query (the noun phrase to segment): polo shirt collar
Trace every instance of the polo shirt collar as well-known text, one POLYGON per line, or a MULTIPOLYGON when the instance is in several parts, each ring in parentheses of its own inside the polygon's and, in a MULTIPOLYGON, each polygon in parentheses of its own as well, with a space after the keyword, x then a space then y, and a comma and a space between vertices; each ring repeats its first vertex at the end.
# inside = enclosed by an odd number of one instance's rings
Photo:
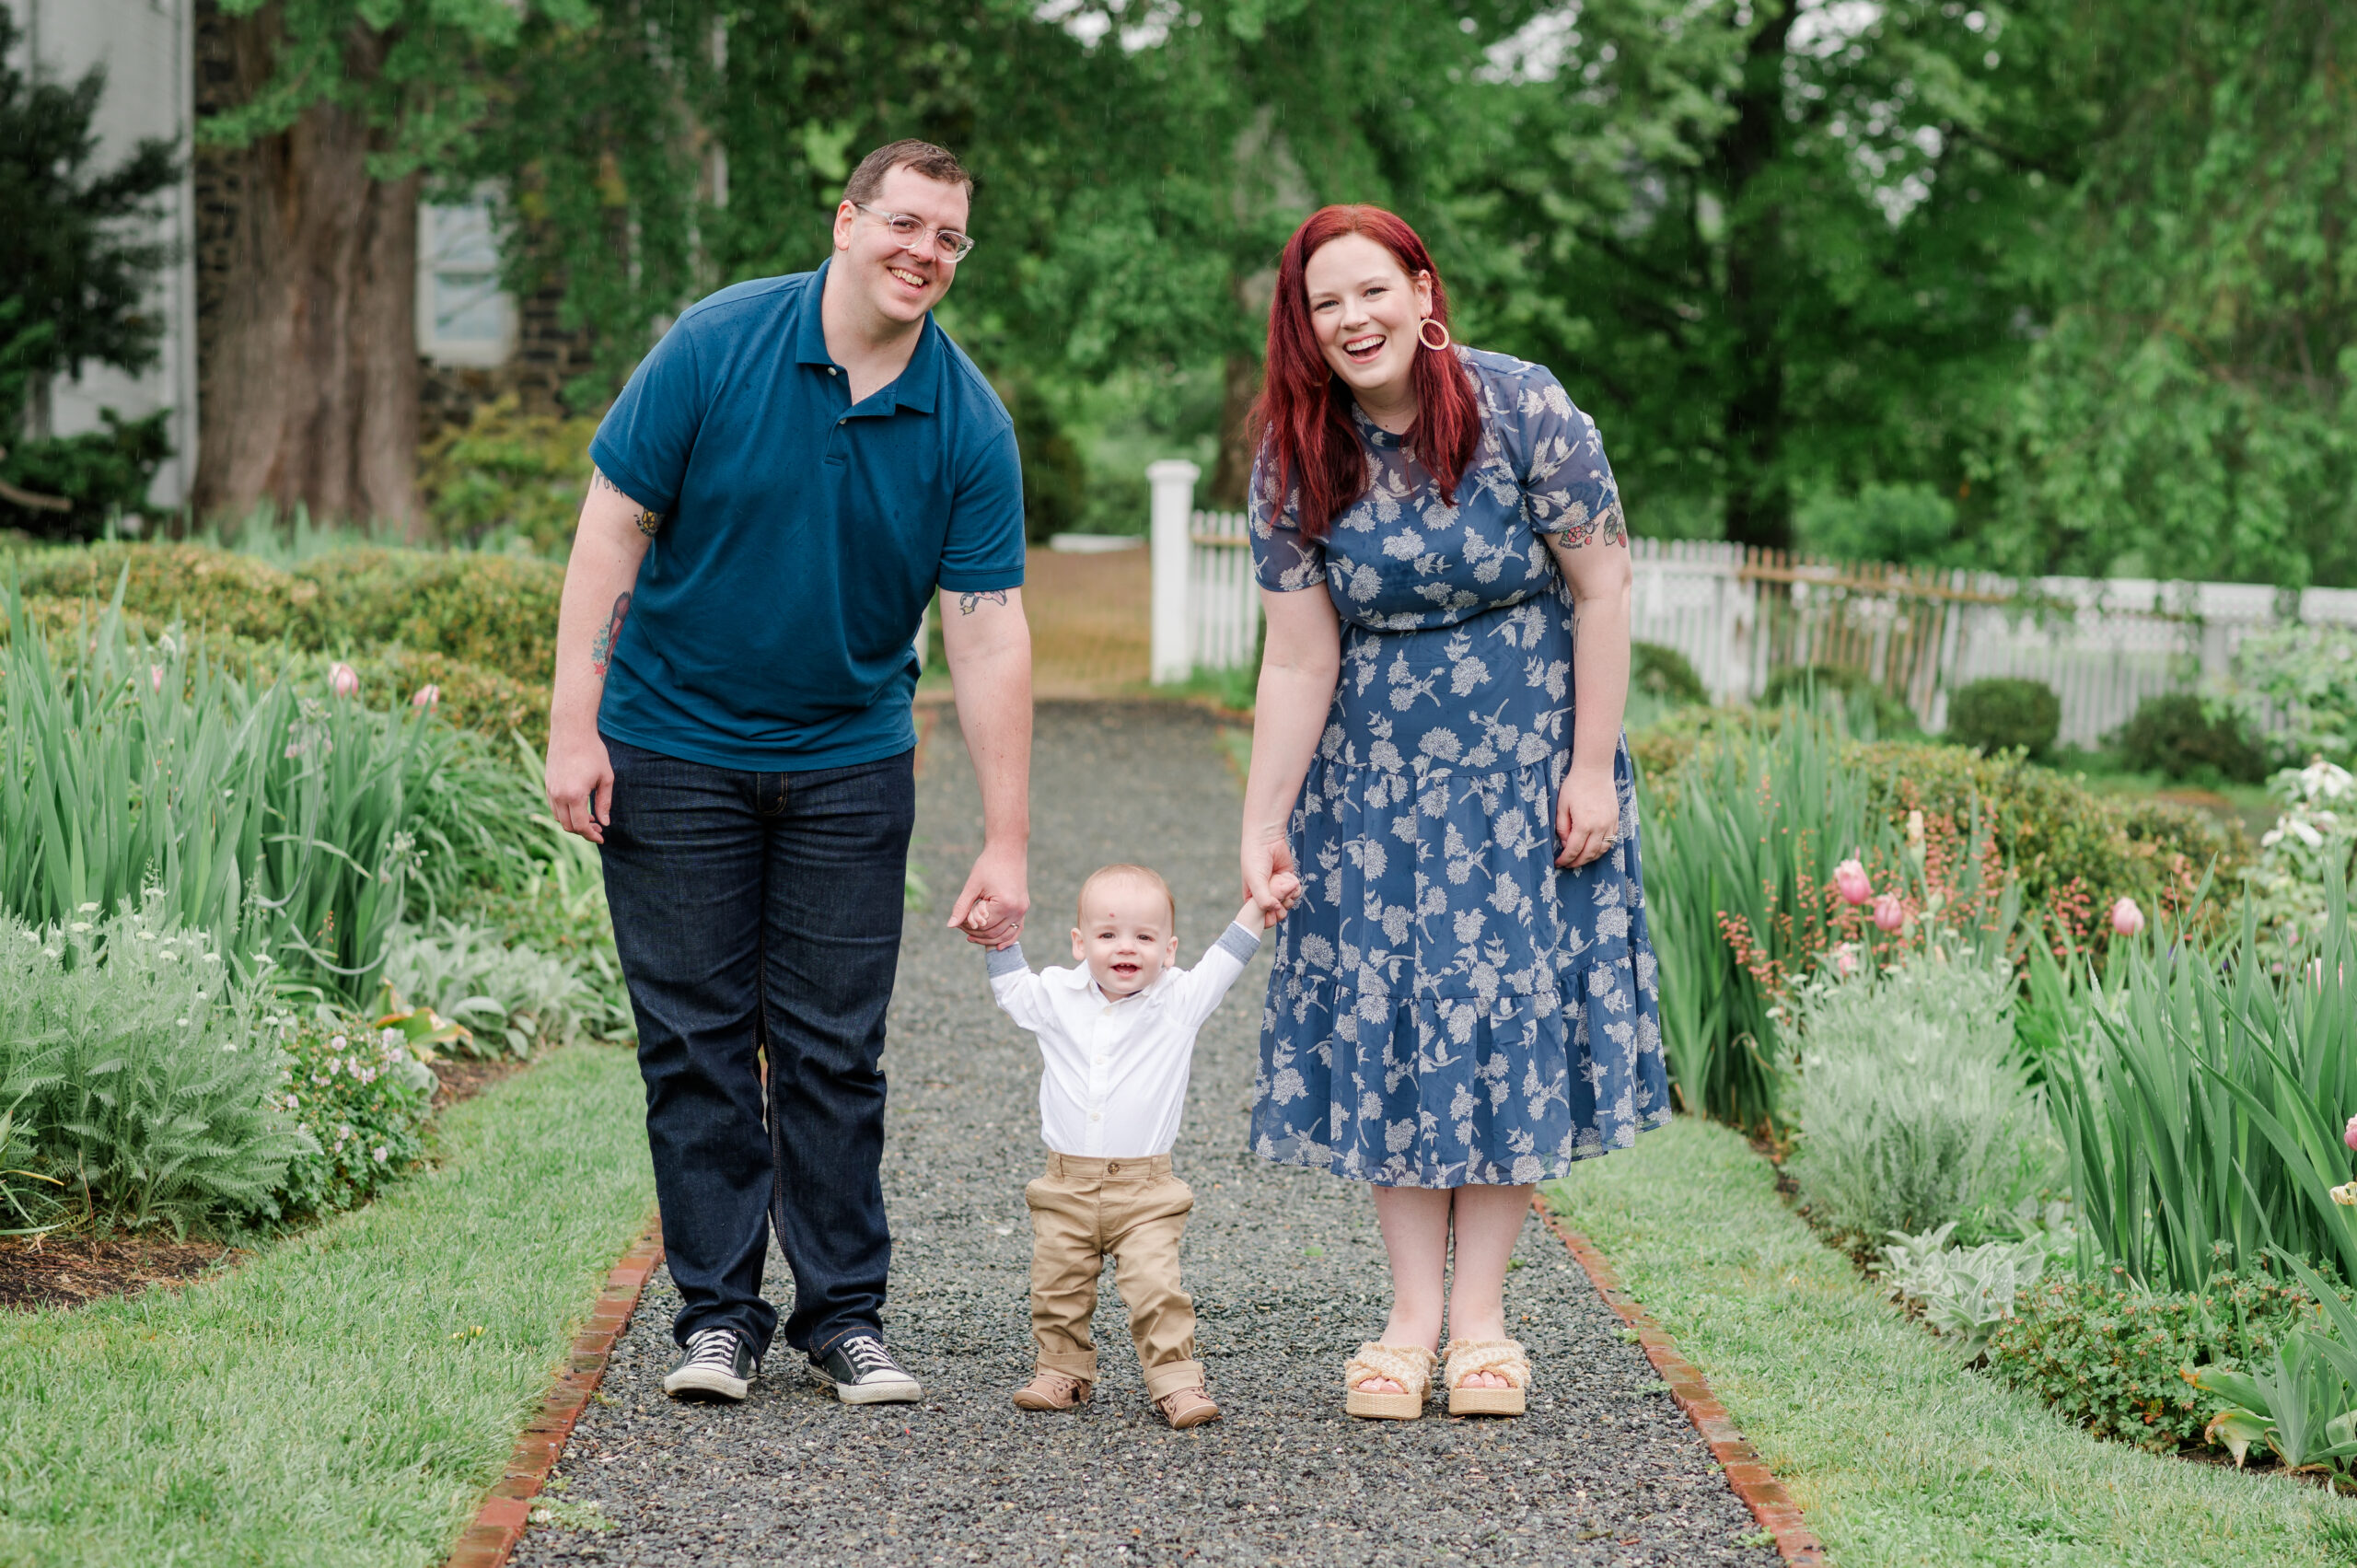
MULTIPOLYGON (((1086 963, 1084 959, 1069 970, 1056 969, 1045 972, 1057 975, 1071 991, 1086 993, 1106 1003, 1115 1002, 1099 986, 1086 963)), ((1152 987, 1143 993, 1134 993, 1126 999, 1157 1004, 1164 1000, 1164 994, 1176 979, 1178 970, 1174 967, 1167 967, 1152 987)))
MULTIPOLYGON (((941 331, 929 311, 908 365, 889 388, 895 406, 929 413, 935 411, 942 371, 941 331)), ((801 306, 794 337, 795 363, 831 366, 835 365, 826 346, 821 302, 831 257, 817 269, 801 306)))

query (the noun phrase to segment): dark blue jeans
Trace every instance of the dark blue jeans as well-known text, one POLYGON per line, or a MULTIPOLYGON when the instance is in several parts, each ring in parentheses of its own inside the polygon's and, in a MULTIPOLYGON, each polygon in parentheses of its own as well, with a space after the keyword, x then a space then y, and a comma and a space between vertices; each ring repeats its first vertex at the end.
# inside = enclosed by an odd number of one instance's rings
POLYGON ((617 942, 638 1026, 649 1135, 669 1271, 684 1302, 673 1326, 679 1342, 707 1327, 735 1328, 765 1353, 778 1324, 761 1291, 770 1225, 793 1272, 796 1295, 784 1338, 815 1360, 850 1331, 878 1329, 891 1252, 880 1180, 886 1081, 879 1063, 902 923, 906 852, 913 817, 912 753, 849 767, 795 773, 738 772, 682 761, 608 739, 615 779, 602 860, 617 942), (757 1051, 768 1057, 765 1101, 757 1051))

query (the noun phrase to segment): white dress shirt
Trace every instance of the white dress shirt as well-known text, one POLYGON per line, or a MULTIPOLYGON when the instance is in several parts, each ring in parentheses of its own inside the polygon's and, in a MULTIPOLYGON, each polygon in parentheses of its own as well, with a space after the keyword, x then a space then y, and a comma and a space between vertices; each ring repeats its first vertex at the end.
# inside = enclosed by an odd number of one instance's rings
POLYGON ((994 998, 1016 1022, 1037 1036, 1044 1063, 1040 1092, 1043 1142, 1056 1154, 1092 1158, 1139 1158, 1166 1154, 1173 1147, 1182 1118, 1195 1037, 1258 948, 1260 935, 1232 923, 1193 970, 1169 969, 1146 991, 1115 1001, 1101 990, 1086 966, 1031 972, 1018 945, 984 952, 994 998))

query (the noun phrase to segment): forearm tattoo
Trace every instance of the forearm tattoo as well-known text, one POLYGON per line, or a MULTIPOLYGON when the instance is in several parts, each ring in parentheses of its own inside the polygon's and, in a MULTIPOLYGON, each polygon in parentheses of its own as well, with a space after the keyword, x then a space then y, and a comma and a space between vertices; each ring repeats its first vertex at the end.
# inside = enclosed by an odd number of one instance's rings
MULTIPOLYGON (((633 525, 643 535, 651 540, 658 534, 664 520, 662 514, 639 506, 632 519, 633 525)), ((593 470, 593 488, 602 488, 628 501, 629 497, 600 470, 593 470)))
POLYGON ((961 593, 958 601, 960 613, 970 615, 974 612, 981 602, 986 601, 1004 607, 1008 601, 1007 590, 986 590, 961 593))
POLYGON ((614 602, 608 622, 597 632, 591 649, 591 661, 595 673, 602 679, 609 669, 613 647, 618 640, 631 607, 633 595, 625 590, 614 602))

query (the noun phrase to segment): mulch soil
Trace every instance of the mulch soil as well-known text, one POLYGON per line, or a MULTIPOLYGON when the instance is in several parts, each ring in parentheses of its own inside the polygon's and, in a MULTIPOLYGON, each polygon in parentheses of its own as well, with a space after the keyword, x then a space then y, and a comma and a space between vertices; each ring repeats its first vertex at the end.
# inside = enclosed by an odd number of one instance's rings
MULTIPOLYGON (((1268 956, 1250 966, 1202 1036, 1176 1167, 1197 1194, 1183 1254, 1211 1388, 1225 1419, 1172 1434, 1146 1402, 1110 1270, 1095 1325, 1102 1376, 1093 1401, 1073 1414, 1025 1414, 1008 1398, 1029 1374, 1028 1179, 1039 1172, 1037 1047, 992 1005, 980 956, 940 923, 979 844, 979 802, 952 714, 927 739, 915 853, 937 907, 910 917, 890 1019, 888 1144, 883 1177, 895 1235, 886 1336, 926 1388, 922 1404, 843 1407, 781 1342, 744 1406, 675 1404, 661 1394, 679 1297, 658 1270, 580 1420, 514 1561, 524 1565, 827 1563, 1772 1564, 1778 1558, 1655 1369, 1556 1237, 1534 1215, 1507 1283, 1508 1317, 1538 1368, 1529 1414, 1517 1420, 1448 1419, 1438 1400, 1414 1423, 1354 1422, 1341 1413, 1341 1365, 1383 1322, 1388 1278, 1365 1187, 1261 1160, 1242 1146, 1268 956)), ((1037 714, 1029 960, 1069 963, 1064 934, 1079 880, 1097 864, 1141 859, 1165 872, 1179 902, 1182 958, 1199 955, 1239 903, 1234 858, 1239 796, 1212 716, 1173 704, 1046 703, 1037 714)), ((772 1252, 767 1289, 783 1308, 792 1299, 788 1271, 772 1252)))
MULTIPOLYGON (((99 1236, 64 1231, 32 1237, 0 1237, 0 1308, 29 1309, 79 1307, 98 1300, 135 1294, 154 1285, 177 1286, 233 1267, 252 1255, 250 1250, 204 1239, 178 1240, 124 1233, 99 1236)), ((445 1059, 433 1064, 438 1082, 432 1107, 437 1113, 529 1065, 515 1059, 487 1062, 445 1059)))

